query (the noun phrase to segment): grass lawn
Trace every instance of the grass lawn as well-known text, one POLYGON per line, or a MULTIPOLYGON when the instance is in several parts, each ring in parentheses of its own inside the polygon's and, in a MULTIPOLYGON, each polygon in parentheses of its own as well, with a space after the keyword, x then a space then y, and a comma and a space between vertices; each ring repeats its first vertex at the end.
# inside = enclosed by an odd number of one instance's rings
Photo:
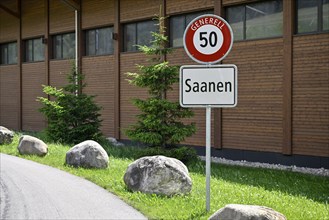
POLYGON ((109 168, 102 170, 77 168, 73 168, 65 165, 65 155, 70 147, 56 144, 48 144, 49 148, 49 152, 45 157, 29 156, 23 156, 19 155, 17 150, 19 135, 16 135, 13 143, 9 145, 0 145, 0 152, 21 157, 64 170, 75 175, 80 176, 91 181, 115 194, 150 218, 153 219, 206 219, 213 213, 220 208, 230 203, 261 205, 270 207, 282 213, 289 219, 309 219, 316 220, 329 219, 329 178, 268 169, 252 168, 212 164, 211 191, 211 210, 208 214, 205 210, 205 173, 204 162, 199 161, 188 166, 193 183, 192 191, 189 195, 181 196, 168 197, 138 193, 128 191, 123 182, 123 176, 127 167, 134 159, 135 148, 116 148, 109 145, 103 145, 110 157, 110 163, 109 168))

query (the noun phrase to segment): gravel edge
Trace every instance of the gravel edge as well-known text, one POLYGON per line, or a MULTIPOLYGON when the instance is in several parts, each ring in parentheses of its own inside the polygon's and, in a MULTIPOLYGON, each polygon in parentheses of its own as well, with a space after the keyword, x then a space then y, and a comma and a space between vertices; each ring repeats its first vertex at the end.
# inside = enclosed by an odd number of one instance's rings
MULTIPOLYGON (((212 163, 216 163, 228 165, 234 165, 247 167, 260 168, 265 168, 279 170, 284 170, 301 173, 315 175, 320 176, 324 176, 329 177, 329 169, 321 168, 316 168, 298 167, 293 165, 289 166, 278 164, 261 163, 257 162, 249 162, 244 160, 240 161, 229 160, 224 158, 212 157, 211 158, 212 163)), ((205 156, 200 156, 200 160, 206 161, 205 156)))

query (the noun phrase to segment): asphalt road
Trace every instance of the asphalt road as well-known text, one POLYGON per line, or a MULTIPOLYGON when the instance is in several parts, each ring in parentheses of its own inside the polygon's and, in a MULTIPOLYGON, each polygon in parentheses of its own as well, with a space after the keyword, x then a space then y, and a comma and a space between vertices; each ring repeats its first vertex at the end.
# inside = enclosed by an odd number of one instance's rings
POLYGON ((146 217, 125 203, 117 197, 100 187, 88 181, 51 167, 43 165, 27 160, 3 154, 0 154, 0 219, 82 219, 146 219, 146 217))

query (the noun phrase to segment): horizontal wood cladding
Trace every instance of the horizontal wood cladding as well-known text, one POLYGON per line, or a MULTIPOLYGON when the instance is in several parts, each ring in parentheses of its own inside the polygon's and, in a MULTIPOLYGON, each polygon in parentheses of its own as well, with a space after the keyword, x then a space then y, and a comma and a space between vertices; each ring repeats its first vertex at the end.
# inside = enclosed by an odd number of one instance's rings
MULTIPOLYGON (((194 117, 193 118, 184 120, 185 123, 195 123, 196 125, 197 130, 195 134, 184 141, 183 144, 195 145, 200 146, 205 146, 206 124, 205 125, 206 118, 206 114, 205 108, 192 108, 192 109, 194 113, 194 117)), ((184 49, 185 48, 177 48, 173 50, 173 53, 167 56, 167 59, 171 66, 172 65, 199 65, 193 61, 186 53, 184 49)), ((172 91, 168 92, 167 97, 170 100, 175 101, 179 101, 179 85, 177 82, 173 87, 172 91)), ((212 131, 214 131, 214 123, 212 122, 212 131)), ((212 136, 217 135, 212 132, 212 136)), ((213 147, 213 142, 214 138, 212 138, 212 145, 213 147)), ((213 113, 212 115, 212 119, 213 121, 213 113)))
POLYGON ((82 66, 83 72, 85 76, 85 82, 87 86, 84 90, 85 93, 92 95, 96 95, 95 102, 102 107, 101 113, 102 125, 102 130, 103 134, 107 137, 111 136, 112 138, 114 135, 114 56, 97 56, 95 57, 84 57, 82 61, 82 66))
POLYGON ((234 44, 229 56, 224 61, 224 63, 237 65, 238 69, 238 103, 236 108, 224 108, 222 112, 223 146, 225 148, 254 150, 259 151, 264 151, 281 152, 282 148, 282 101, 283 57, 283 39, 270 39, 257 41, 237 42, 234 44))
POLYGON ((45 128, 46 122, 45 124, 45 119, 38 109, 42 106, 40 103, 36 101, 37 97, 45 96, 42 90, 42 85, 46 84, 45 66, 45 62, 37 62, 35 63, 24 63, 22 66, 22 129, 29 131, 39 131, 45 128))
MULTIPOLYGON (((0 10, 0 43, 5 42, 16 41, 18 37, 19 31, 19 19, 1 9, 0 10)), ((16 12, 17 12, 17 8, 16 1, 3 0, 0 3, 1 4, 10 9, 16 12)))
POLYGON ((124 54, 121 54, 120 77, 120 130, 122 140, 127 138, 123 131, 136 122, 136 117, 140 112, 138 108, 132 103, 132 98, 137 98, 146 99, 148 96, 147 90, 129 84, 127 80, 128 78, 126 75, 127 72, 137 72, 136 64, 141 64, 139 65, 147 64, 146 58, 143 54, 139 53, 128 53, 124 54))
POLYGON ((15 130, 19 130, 19 69, 18 65, 8 65, 6 66, 0 66, 0 125, 15 130))
POLYGON ((120 0, 120 20, 121 22, 125 22, 144 19, 147 18, 152 18, 159 14, 160 8, 161 3, 162 5, 162 0, 151 0, 153 1, 145 0, 120 0))
POLYGON ((49 15, 50 21, 50 34, 52 34, 62 32, 66 32, 73 31, 75 27, 75 13, 73 9, 67 5, 62 2, 64 1, 54 0, 49 0, 50 2, 50 11, 49 15))
POLYGON ((114 24, 114 0, 100 0, 96 1, 92 0, 83 0, 82 3, 82 28, 88 28, 98 26, 103 26, 111 24, 114 24))
POLYGON ((67 77, 71 69, 73 64, 71 63, 74 61, 66 60, 51 60, 49 64, 49 70, 50 68, 49 75, 49 81, 50 85, 59 88, 63 87, 63 86, 68 84, 67 77))
POLYGON ((36 0, 25 0, 23 1, 22 2, 22 37, 25 38, 30 38, 36 36, 44 35, 45 31, 45 8, 44 1, 36 0))
POLYGON ((317 35, 297 36, 293 37, 293 50, 294 54, 293 59, 293 146, 293 154, 297 154, 319 156, 329 156, 329 34, 321 34, 317 35))
POLYGON ((208 9, 214 7, 214 0, 184 0, 180 1, 174 0, 167 0, 167 7, 166 5, 167 10, 167 14, 178 14, 186 12, 195 11, 199 11, 204 9, 208 9))

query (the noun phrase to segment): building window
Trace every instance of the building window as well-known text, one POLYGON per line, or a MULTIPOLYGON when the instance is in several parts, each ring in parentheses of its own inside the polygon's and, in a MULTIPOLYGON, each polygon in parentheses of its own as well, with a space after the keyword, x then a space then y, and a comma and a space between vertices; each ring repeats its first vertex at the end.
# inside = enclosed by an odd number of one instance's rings
POLYGON ((17 62, 17 43, 15 42, 10 42, 12 43, 8 43, 2 44, 0 46, 0 63, 1 65, 12 64, 16 64, 17 62))
POLYGON ((226 8, 226 17, 228 22, 232 28, 234 37, 234 40, 239 40, 256 39, 274 37, 282 36, 283 24, 283 7, 282 0, 271 0, 269 1, 259 2, 248 4, 230 7, 226 8))
POLYGON ((185 14, 181 15, 173 16, 170 18, 170 46, 173 47, 183 47, 183 37, 186 26, 195 18, 201 15, 208 14, 213 14, 213 11, 211 10, 207 11, 205 11, 194 13, 185 14))
POLYGON ((43 61, 44 59, 44 45, 42 42, 42 38, 36 38, 34 39, 30 39, 25 41, 25 57, 24 61, 26 62, 43 61))
POLYGON ((125 24, 123 27, 123 33, 124 37, 123 46, 123 51, 126 52, 136 51, 138 50, 137 45, 143 45, 150 46, 153 39, 151 32, 157 32, 157 29, 156 22, 152 20, 148 21, 145 21, 133 23, 125 24))
POLYGON ((69 33, 67 34, 63 34, 54 36, 53 39, 53 58, 56 59, 71 59, 75 58, 75 34, 73 33, 69 33))
POLYGON ((113 54, 113 38, 112 40, 113 28, 111 27, 106 27, 108 28, 95 29, 86 31, 86 55, 89 56, 94 55, 98 55, 113 54))
POLYGON ((328 31, 329 29, 329 0, 297 0, 297 33, 306 33, 319 32, 328 31))

